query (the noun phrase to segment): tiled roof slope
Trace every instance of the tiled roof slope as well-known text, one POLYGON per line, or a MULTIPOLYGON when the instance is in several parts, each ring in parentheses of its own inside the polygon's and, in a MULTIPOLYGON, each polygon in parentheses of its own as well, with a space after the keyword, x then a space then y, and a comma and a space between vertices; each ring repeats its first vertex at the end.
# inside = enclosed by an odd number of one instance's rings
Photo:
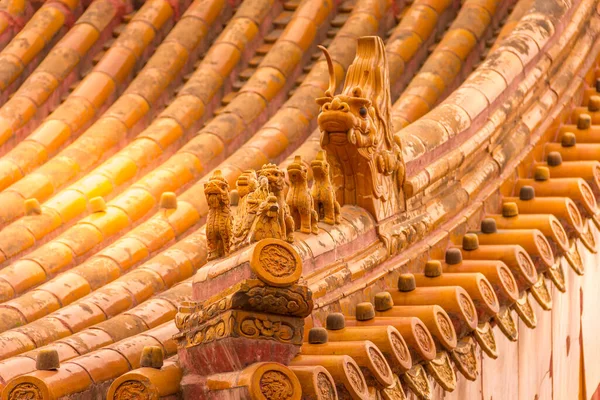
POLYGON ((213 397, 225 399, 233 389, 261 398, 250 382, 265 369, 292 375, 293 398, 314 399, 491 399, 591 399, 600 381, 600 369, 590 360, 600 349, 591 312, 597 301, 600 175, 600 73, 598 69, 600 8, 595 0, 146 0, 4 0, 0 2, 0 387, 2 399, 127 398, 120 386, 129 381, 140 387, 139 398, 183 398, 186 372, 177 354, 175 317, 179 307, 192 301, 200 288, 230 271, 252 250, 243 250, 231 259, 208 261, 205 223, 209 208, 203 188, 217 169, 233 188, 242 172, 273 162, 285 170, 299 155, 308 168, 321 148, 316 98, 323 97, 329 85, 328 64, 316 46, 328 47, 336 80, 342 84, 356 53, 358 37, 379 36, 384 40, 389 71, 392 125, 401 141, 406 172, 404 221, 391 229, 362 207, 344 205, 340 225, 319 224, 318 235, 296 232, 292 246, 302 261, 302 284, 310 289, 315 308, 305 321, 305 334, 298 354, 286 365, 267 362, 249 365, 234 374, 217 374, 207 365, 213 397), (320 390, 319 378, 330 383, 332 398, 320 390))

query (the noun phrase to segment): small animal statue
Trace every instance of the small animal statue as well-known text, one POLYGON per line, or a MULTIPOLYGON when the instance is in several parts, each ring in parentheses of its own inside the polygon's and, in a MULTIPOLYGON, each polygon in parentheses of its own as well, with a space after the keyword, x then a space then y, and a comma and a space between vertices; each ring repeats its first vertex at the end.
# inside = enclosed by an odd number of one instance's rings
POLYGON ((285 225, 280 224, 280 209, 277 197, 271 194, 267 199, 260 204, 257 215, 252 226, 251 233, 250 242, 253 243, 265 238, 284 239, 285 237, 285 225))
POLYGON ((236 186, 239 198, 237 207, 235 210, 233 217, 233 233, 231 241, 232 251, 243 246, 243 244, 246 240, 252 224, 255 214, 248 213, 248 200, 253 192, 258 188, 258 179, 255 170, 247 170, 239 176, 236 182, 236 186))
POLYGON ((314 180, 312 187, 311 194, 313 199, 314 207, 318 215, 319 220, 331 225, 340 223, 340 206, 335 197, 335 192, 331 182, 329 170, 329 165, 326 158, 326 150, 320 150, 311 164, 314 180))
POLYGON ((258 173, 259 177, 265 177, 268 179, 269 191, 272 195, 276 197, 279 208, 278 212, 279 214, 279 222, 281 226, 283 237, 289 242, 293 242, 294 222, 293 218, 291 217, 289 208, 285 200, 284 192, 285 184, 285 179, 284 172, 277 166, 273 164, 265 164, 258 173))
POLYGON ((207 218, 206 229, 207 245, 208 253, 207 260, 213 260, 222 257, 230 253, 230 242, 232 234, 232 223, 231 219, 229 185, 223 176, 220 170, 216 170, 208 182, 203 186, 209 209, 207 218))
POLYGON ((291 215, 294 220, 295 228, 304 233, 311 233, 318 234, 318 216, 313 206, 313 199, 308 188, 307 175, 307 169, 303 164, 300 156, 296 156, 293 163, 288 166, 288 176, 290 183, 290 187, 287 196, 287 203, 289 207, 291 215))

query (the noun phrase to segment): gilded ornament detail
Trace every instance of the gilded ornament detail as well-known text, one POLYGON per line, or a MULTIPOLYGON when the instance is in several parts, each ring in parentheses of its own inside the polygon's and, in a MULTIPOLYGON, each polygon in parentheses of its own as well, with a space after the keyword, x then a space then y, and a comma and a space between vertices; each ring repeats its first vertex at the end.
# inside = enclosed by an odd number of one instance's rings
POLYGON ((330 167, 327 161, 325 150, 320 150, 311 164, 314 180, 311 191, 311 195, 313 199, 315 209, 318 215, 319 221, 332 225, 340 223, 340 205, 335 197, 335 192, 332 185, 330 175, 330 167))
POLYGON ((15 386, 11 391, 8 397, 9 400, 41 400, 43 397, 40 389, 33 383, 24 382, 15 386))
POLYGON ((448 356, 446 352, 441 352, 437 354, 437 357, 426 364, 427 371, 444 390, 450 392, 454 391, 456 387, 456 376, 448 356))
POLYGON ((147 387, 141 382, 132 380, 128 380, 120 384, 118 388, 115 390, 115 394, 114 396, 115 400, 158 400, 158 394, 151 394, 147 387))
POLYGON ((420 400, 430 400, 432 397, 432 389, 429 381, 423 368, 420 364, 414 366, 402 376, 408 387, 420 400))
POLYGON ((337 397, 337 393, 335 388, 330 380, 326 374, 321 372, 317 374, 317 388, 320 398, 324 400, 335 400, 337 397))
POLYGON ((271 400, 285 400, 293 398, 294 390, 293 385, 288 376, 279 371, 271 370, 263 374, 260 380, 260 389, 265 398, 271 400))

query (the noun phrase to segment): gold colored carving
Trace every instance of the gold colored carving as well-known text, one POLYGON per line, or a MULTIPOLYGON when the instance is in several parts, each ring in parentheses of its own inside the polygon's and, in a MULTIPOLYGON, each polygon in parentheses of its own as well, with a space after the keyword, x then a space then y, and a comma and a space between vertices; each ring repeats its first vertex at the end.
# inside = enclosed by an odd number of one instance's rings
POLYGON ((570 202, 569 202, 567 207, 570 215, 576 225, 581 226, 582 222, 580 214, 574 203, 570 202))
POLYGON ((590 223, 586 223, 584 227, 583 231, 581 235, 582 242, 590 252, 595 253, 593 254, 597 253, 595 239, 590 227, 590 223))
POLYGON ((256 217, 251 228, 250 241, 252 243, 265 239, 273 238, 274 239, 286 239, 284 227, 280 223, 280 207, 275 196, 271 195, 260 204, 256 217))
POLYGON ((510 308, 504 306, 495 317, 495 320, 502 333, 511 341, 515 342, 518 338, 518 331, 514 320, 512 316, 510 308))
POLYGON ((410 390, 421 400, 430 400, 432 397, 432 389, 429 381, 423 368, 420 364, 417 364, 404 374, 402 377, 404 381, 407 385, 410 390))
POLYGON ((567 243, 567 237, 563 227, 562 226, 558 221, 553 219, 551 223, 552 229, 555 234, 560 242, 563 243, 567 243))
POLYGON ((340 214, 340 205, 335 196, 335 192, 332 185, 330 175, 330 167, 327 161, 325 150, 320 150, 311 164, 314 180, 311 191, 311 195, 313 199, 315 209, 317 212, 319 220, 330 225, 339 224, 341 219, 340 214))
POLYGON ((545 237, 540 235, 535 235, 535 240, 537 247, 538 247, 543 258, 548 259, 553 259, 553 255, 551 250, 545 237))
POLYGON ((583 196, 585 200, 590 206, 595 207, 596 203, 595 198, 591 190, 591 189, 587 183, 583 183, 585 184, 580 185, 583 196))
POLYGON ((422 349, 426 352, 430 352, 431 350, 431 344, 432 344, 429 339, 429 336, 425 330, 420 324, 416 324, 414 328, 414 333, 417 340, 422 349))
POLYGON ((369 355, 375 367, 381 376, 387 377, 390 375, 391 371, 387 362, 382 355, 377 349, 373 347, 369 347, 369 355))
POLYGON ((399 379, 397 375, 394 375, 394 383, 393 385, 382 390, 381 394, 383 400, 406 400, 406 396, 403 389, 399 379))
POLYGON ((450 392, 454 391, 456 387, 456 375, 446 352, 441 352, 432 360, 426 364, 427 371, 444 390, 450 392))
POLYGON ((563 293, 566 292, 566 286, 564 273, 562 265, 560 261, 554 264, 547 272, 547 276, 554 284, 559 291, 563 293))
POLYGON ((487 303, 494 306, 498 304, 497 298, 492 288, 489 283, 489 281, 483 279, 479 281, 479 285, 481 290, 482 295, 487 303))
POLYGON ((469 380, 473 381, 476 380, 478 372, 478 366, 476 346, 474 340, 470 337, 466 337, 461 340, 458 345, 450 354, 451 357, 459 371, 469 380))
POLYGON ((475 313, 471 300, 464 293, 460 293, 459 295, 459 299, 461 307, 466 316, 469 320, 474 320, 476 316, 475 313))
POLYGON ((284 172, 277 166, 273 164, 265 164, 258 172, 258 177, 266 177, 271 195, 275 197, 275 200, 269 197, 266 202, 261 204, 259 211, 259 215, 266 214, 268 210, 270 215, 277 213, 277 221, 281 230, 282 237, 289 242, 293 242, 294 221, 290 213, 290 210, 284 198, 285 178, 284 172), (274 208, 276 202, 278 209, 274 208))
POLYGON ((293 398, 294 388, 292 383, 288 376, 279 371, 269 370, 263 374, 260 380, 260 389, 265 398, 271 400, 285 400, 293 398))
POLYGON ((527 254, 521 251, 518 251, 517 257, 519 265, 521 265, 527 274, 527 275, 531 277, 535 276, 535 269, 532 262, 527 254))
POLYGON ((474 336, 476 340, 482 349, 489 357, 493 359, 497 359, 498 357, 497 347, 494 334, 491 326, 489 322, 480 323, 474 332, 474 336))
POLYGON ((268 319, 264 319, 251 317, 247 317, 240 323, 240 332, 245 336, 249 338, 256 338, 260 337, 267 338, 274 338, 281 342, 290 342, 294 335, 294 328, 280 321, 272 321, 268 319))
POLYGON ((283 287, 292 285, 298 281, 302 272, 302 262, 297 252, 288 244, 282 241, 270 240, 264 240, 255 246, 250 264, 252 269, 259 279, 271 286, 283 287))
POLYGON ((448 319, 445 315, 440 312, 436 313, 436 318, 441 332, 444 337, 447 341, 452 342, 456 339, 456 335, 450 321, 448 319))
POLYGON ((569 250, 565 255, 566 260, 573 269, 578 275, 584 275, 584 266, 575 241, 574 240, 569 250))
POLYGON ((239 200, 233 218, 232 236, 231 243, 232 250, 236 250, 248 243, 248 236, 260 204, 268 197, 268 182, 265 177, 262 189, 255 194, 258 187, 258 178, 255 170, 248 170, 241 174, 236 183, 236 188, 238 192, 239 200), (265 198, 258 198, 262 194, 265 198))
POLYGON ((43 398, 41 390, 34 384, 28 382, 24 382, 15 386, 10 392, 8 398, 10 400, 40 400, 43 398))
POLYGON ((537 319, 532 307, 529 301, 528 293, 526 291, 521 298, 516 301, 513 307, 519 316, 526 326, 532 329, 536 327, 537 323, 537 319))
POLYGON ((364 379, 361 372, 360 372, 355 364, 351 363, 346 363, 346 369, 348 378, 350 383, 357 393, 364 393, 366 390, 364 379))
POLYGON ((152 394, 145 385, 141 382, 132 380, 128 380, 119 385, 119 387, 115 390, 114 399, 117 400, 158 400, 158 394, 152 394))
POLYGON ((314 208, 312 197, 308 187, 307 174, 307 168, 302 162, 300 156, 296 156, 293 163, 288 166, 288 176, 290 183, 290 187, 287 194, 287 203, 289 207, 291 215, 294 221, 295 229, 305 233, 311 233, 318 234, 318 216, 317 212, 314 208))
POLYGON ((393 349, 400 360, 404 361, 408 361, 410 356, 409 351, 403 339, 396 332, 392 332, 390 336, 393 349))
POLYGON ((595 214, 591 216, 591 219, 594 224, 599 231, 600 229, 600 216, 599 214, 595 214))
POLYGON ((332 170, 333 186, 337 188, 336 196, 340 204, 353 204, 364 208, 372 214, 377 221, 382 221, 396 214, 404 208, 402 188, 405 176, 405 171, 399 136, 393 134, 391 123, 391 102, 386 52, 382 39, 374 36, 359 38, 356 56, 348 71, 342 93, 334 96, 336 85, 332 61, 326 50, 322 48, 328 63, 330 78, 330 85, 323 98, 316 99, 321 108, 317 122, 321 131, 321 146, 326 149, 332 170))
POLYGON ((534 298, 540 305, 544 310, 552 310, 552 298, 550 293, 546 284, 545 278, 543 274, 540 274, 536 282, 530 289, 531 292, 534 298))
POLYGON ((296 268, 294 256, 286 249, 284 247, 276 245, 268 245, 263 247, 259 256, 259 261, 263 267, 263 269, 267 271, 275 277, 283 277, 288 276, 294 273, 296 268))
POLYGON ((204 190, 207 202, 209 208, 206 225, 206 232, 207 248, 208 252, 207 259, 212 260, 229 254, 230 248, 230 242, 232 234, 232 223, 230 213, 230 205, 229 184, 223 177, 220 170, 216 170, 210 179, 204 186, 204 190))
POLYGON ((516 283, 514 277, 508 268, 503 265, 501 265, 499 269, 499 275, 501 280, 508 290, 509 291, 514 293, 517 289, 516 283))
POLYGON ((328 400, 333 400, 337 399, 337 392, 331 381, 328 376, 324 373, 321 372, 317 374, 317 390, 319 394, 319 399, 328 400))
POLYGON ((248 305, 248 309, 267 313, 285 315, 305 317, 310 314, 313 306, 311 299, 306 294, 284 288, 262 287, 256 287, 249 290, 244 294, 248 305))

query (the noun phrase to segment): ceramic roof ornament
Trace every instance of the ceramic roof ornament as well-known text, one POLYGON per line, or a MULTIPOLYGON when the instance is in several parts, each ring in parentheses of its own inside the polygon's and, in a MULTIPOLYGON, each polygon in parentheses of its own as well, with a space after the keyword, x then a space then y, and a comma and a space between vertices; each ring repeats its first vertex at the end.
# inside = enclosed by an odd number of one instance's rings
POLYGON ((329 86, 324 97, 317 99, 317 103, 322 107, 317 121, 321 132, 321 147, 327 150, 327 156, 332 168, 333 186, 337 188, 336 197, 341 205, 348 204, 358 205, 371 212, 377 221, 381 221, 394 215, 404 209, 402 186, 404 179, 404 167, 399 138, 393 134, 391 123, 391 104, 388 67, 384 44, 380 37, 371 36, 358 38, 356 57, 347 72, 345 83, 340 94, 335 95, 336 81, 332 61, 326 49, 322 48, 328 63, 330 79, 329 86))

